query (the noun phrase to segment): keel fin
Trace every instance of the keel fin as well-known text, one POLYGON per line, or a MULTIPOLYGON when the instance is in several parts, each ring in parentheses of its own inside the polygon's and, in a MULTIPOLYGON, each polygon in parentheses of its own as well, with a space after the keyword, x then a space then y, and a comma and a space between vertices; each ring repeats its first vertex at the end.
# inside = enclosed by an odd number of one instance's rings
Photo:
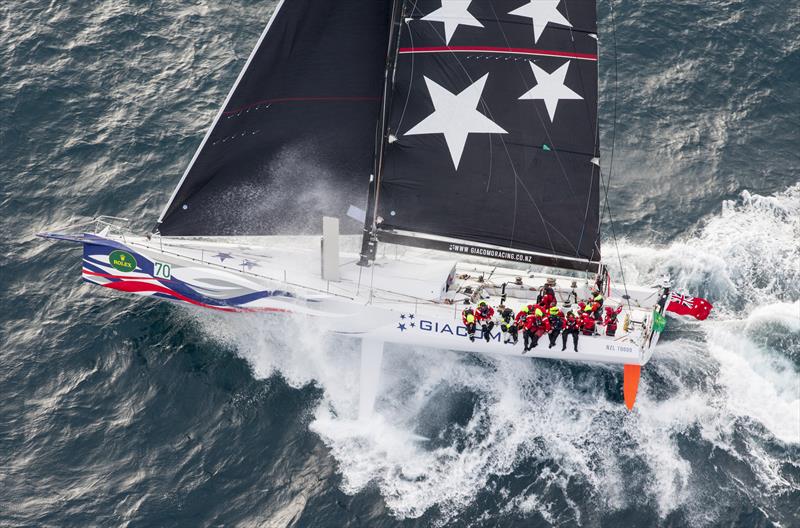
POLYGON ((379 385, 382 362, 384 342, 377 340, 364 338, 361 343, 360 382, 359 407, 359 420, 367 420, 373 413, 379 385))
POLYGON ((635 402, 639 384, 641 369, 641 365, 625 364, 623 374, 623 391, 625 404, 628 409, 632 410, 635 402))

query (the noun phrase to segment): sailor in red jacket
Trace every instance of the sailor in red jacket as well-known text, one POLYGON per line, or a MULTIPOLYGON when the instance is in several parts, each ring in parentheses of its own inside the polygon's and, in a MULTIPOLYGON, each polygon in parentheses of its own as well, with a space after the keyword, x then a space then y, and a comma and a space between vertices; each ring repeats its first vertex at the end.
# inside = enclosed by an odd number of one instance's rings
POLYGON ((529 313, 525 322, 525 329, 523 334, 525 347, 524 353, 534 348, 538 345, 539 338, 550 330, 550 325, 543 311, 538 307, 534 309, 533 313, 529 313))
POLYGON ((533 348, 538 344, 538 337, 536 337, 535 328, 535 315, 532 313, 528 313, 522 323, 523 340, 524 346, 523 354, 524 354, 533 348))
POLYGON ((548 278, 543 286, 540 288, 538 297, 537 298, 537 303, 545 309, 549 309, 554 301, 556 301, 555 291, 553 287, 556 283, 554 278, 548 278))
POLYGON ((493 321, 495 310, 484 301, 480 301, 475 312, 476 321, 481 327, 483 337, 487 343, 491 340, 491 331, 496 323, 493 321))
POLYGON ((615 311, 612 307, 608 306, 605 309, 605 316, 604 323, 606 330, 606 336, 615 336, 618 324, 617 321, 617 316, 622 312, 622 306, 619 306, 615 311))
POLYGON ((602 321, 602 308, 604 303, 604 299, 602 294, 599 289, 593 287, 591 298, 587 301, 587 305, 591 307, 591 314, 596 321, 598 322, 602 321))
POLYGON ((586 306, 580 316, 580 327, 582 335, 592 336, 595 332, 595 320, 593 314, 591 310, 591 306, 586 306))
POLYGON ((524 328, 526 318, 530 312, 529 306, 525 306, 516 314, 515 321, 520 331, 524 328))

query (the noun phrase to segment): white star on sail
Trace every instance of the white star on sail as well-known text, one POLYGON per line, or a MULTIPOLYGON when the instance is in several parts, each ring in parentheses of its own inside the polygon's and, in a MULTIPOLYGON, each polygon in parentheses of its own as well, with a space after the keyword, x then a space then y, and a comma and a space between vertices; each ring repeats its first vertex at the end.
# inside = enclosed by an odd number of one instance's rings
POLYGON ((573 27, 569 20, 562 15, 557 8, 561 0, 530 0, 528 3, 510 12, 508 14, 531 18, 533 23, 534 37, 534 43, 536 43, 549 23, 553 23, 573 27))
POLYGON ((553 122, 555 113, 560 100, 582 100, 583 98, 564 84, 565 79, 569 66, 570 62, 568 61, 552 73, 548 73, 535 64, 530 62, 537 84, 530 90, 521 96, 519 100, 543 100, 549 115, 551 122, 553 122))
POLYGON ((446 43, 449 45, 451 38, 460 25, 470 26, 483 28, 484 27, 468 10, 472 0, 442 0, 442 6, 438 9, 423 17, 422 20, 433 22, 443 22, 445 31, 446 43))
POLYGON ((472 133, 493 133, 506 134, 507 132, 483 114, 477 110, 489 73, 458 94, 453 94, 435 82, 425 77, 425 81, 429 91, 435 111, 403 135, 443 134, 452 158, 454 165, 457 171, 464 149, 468 135, 472 133))

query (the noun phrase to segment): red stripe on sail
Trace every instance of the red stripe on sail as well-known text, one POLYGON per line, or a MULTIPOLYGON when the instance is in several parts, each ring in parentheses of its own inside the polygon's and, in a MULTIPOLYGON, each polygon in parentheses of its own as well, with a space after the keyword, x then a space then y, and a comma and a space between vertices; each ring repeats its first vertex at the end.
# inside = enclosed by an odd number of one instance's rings
POLYGON ((421 53, 463 52, 482 53, 501 53, 556 57, 571 58, 575 59, 597 61, 597 55, 593 54, 536 49, 501 47, 477 46, 441 46, 437 47, 399 48, 399 54, 421 53))

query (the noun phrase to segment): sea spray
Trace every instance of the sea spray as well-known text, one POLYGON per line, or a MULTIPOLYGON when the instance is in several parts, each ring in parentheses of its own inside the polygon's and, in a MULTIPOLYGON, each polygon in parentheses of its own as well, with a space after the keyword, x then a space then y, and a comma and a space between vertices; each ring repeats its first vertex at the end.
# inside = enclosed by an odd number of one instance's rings
POLYGON ((637 407, 629 413, 618 399, 620 372, 607 366, 576 366, 561 362, 463 355, 445 351, 386 347, 376 415, 358 422, 359 347, 355 339, 320 339, 320 329, 313 320, 198 314, 204 328, 218 338, 232 342, 260 378, 278 372, 293 386, 315 383, 323 392, 311 414, 310 428, 322 438, 337 461, 344 491, 353 494, 377 485, 388 508, 398 518, 416 518, 434 509, 440 525, 457 518, 502 476, 527 473, 530 484, 521 490, 493 490, 506 498, 501 511, 529 514, 538 506, 556 522, 587 523, 586 510, 600 513, 649 504, 663 519, 679 509, 696 525, 714 523, 720 498, 705 485, 708 470, 694 465, 682 446, 686 437, 697 437, 712 450, 737 459, 752 476, 732 480, 742 494, 750 484, 778 492, 792 487, 781 469, 786 459, 770 449, 770 442, 799 443, 797 368, 788 358, 797 351, 766 348, 761 337, 765 324, 792 346, 799 326, 792 313, 799 308, 797 286, 784 286, 798 278, 796 245, 789 244, 800 221, 800 185, 769 199, 747 194, 698 226, 693 234, 667 247, 621 244, 627 280, 647 284, 656 281, 665 265, 681 290, 707 295, 716 305, 715 317, 703 324, 671 318, 668 335, 645 370, 637 407), (577 484, 583 488, 585 501, 578 506, 571 497, 577 484), (444 409, 431 424, 428 418, 432 409, 444 409), (744 454, 736 449, 743 441, 749 448, 744 454), (539 472, 526 473, 532 464, 539 472))

